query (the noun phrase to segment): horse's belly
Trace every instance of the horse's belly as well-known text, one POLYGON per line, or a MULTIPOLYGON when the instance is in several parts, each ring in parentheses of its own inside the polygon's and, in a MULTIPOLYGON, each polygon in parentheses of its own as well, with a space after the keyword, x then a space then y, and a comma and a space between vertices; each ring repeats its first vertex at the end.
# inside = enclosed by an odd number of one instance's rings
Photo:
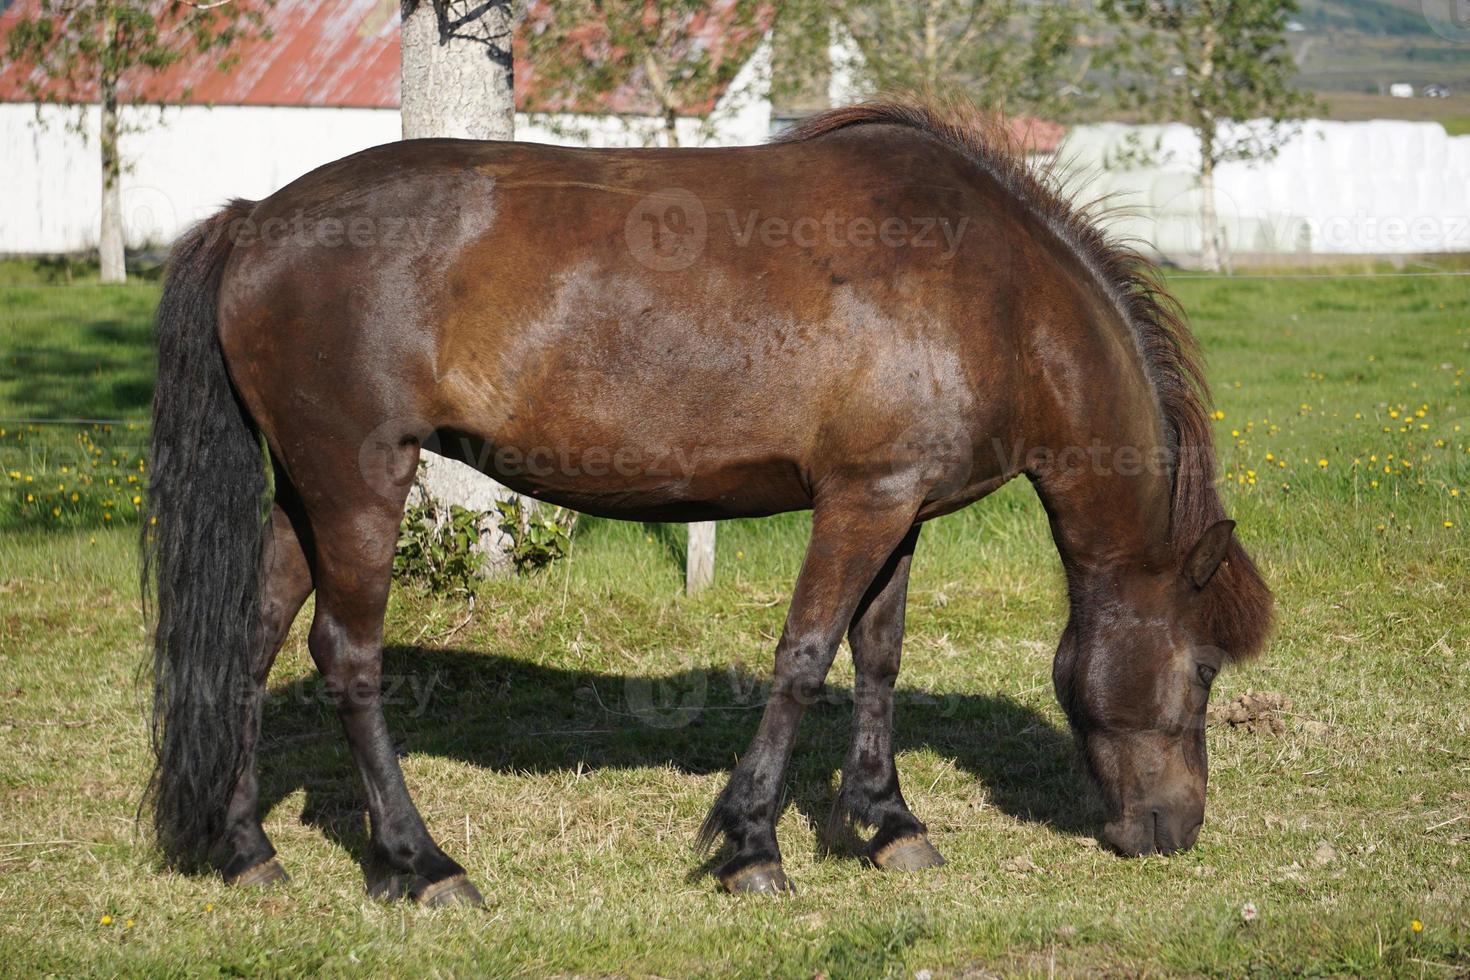
POLYGON ((624 519, 682 521, 765 515, 810 507, 811 498, 799 467, 793 459, 698 440, 697 433, 685 432, 678 438, 642 438, 650 433, 626 433, 618 438, 596 438, 596 432, 559 430, 556 426, 526 426, 484 435, 439 431, 425 447, 474 466, 516 492, 598 516, 624 519))

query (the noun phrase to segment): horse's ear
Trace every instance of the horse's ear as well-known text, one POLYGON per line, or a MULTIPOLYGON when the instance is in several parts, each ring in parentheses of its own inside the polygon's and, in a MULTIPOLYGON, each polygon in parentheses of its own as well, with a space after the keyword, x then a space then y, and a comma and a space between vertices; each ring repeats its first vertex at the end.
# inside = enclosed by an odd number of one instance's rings
POLYGON ((1208 528, 1192 548, 1183 565, 1183 575, 1198 589, 1203 589, 1215 573, 1229 549, 1235 524, 1233 520, 1226 519, 1217 522, 1208 528))

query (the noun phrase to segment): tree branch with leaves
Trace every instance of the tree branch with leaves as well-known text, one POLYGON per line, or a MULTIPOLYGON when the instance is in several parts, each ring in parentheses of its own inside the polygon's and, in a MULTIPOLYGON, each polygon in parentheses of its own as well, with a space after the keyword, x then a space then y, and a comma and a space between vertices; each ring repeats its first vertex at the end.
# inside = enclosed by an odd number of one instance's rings
MULTIPOLYGON (((872 92, 916 92, 937 98, 960 97, 992 112, 1056 117, 1070 114, 1088 93, 1087 74, 1091 59, 1088 36, 1089 13, 1083 5, 1038 3, 1027 0, 793 0, 781 6, 780 19, 812 22, 826 18, 852 41, 852 63, 840 66, 872 92)), ((805 47, 806 58, 822 60, 812 70, 824 68, 828 53, 824 31, 821 43, 805 47)), ((791 78, 778 78, 776 86, 793 85, 791 78)))
POLYGON ((761 0, 561 0, 534 7, 522 33, 537 92, 553 106, 572 108, 623 90, 655 108, 664 145, 679 145, 678 117, 708 102, 711 93, 722 91, 742 68, 749 51, 745 41, 758 31, 768 6, 761 0))

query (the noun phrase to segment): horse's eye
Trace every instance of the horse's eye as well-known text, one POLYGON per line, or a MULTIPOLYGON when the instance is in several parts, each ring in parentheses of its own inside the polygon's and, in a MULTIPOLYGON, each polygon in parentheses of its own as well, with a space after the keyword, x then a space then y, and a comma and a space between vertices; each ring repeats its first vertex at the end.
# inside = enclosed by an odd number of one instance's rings
POLYGON ((1208 687, 1218 673, 1218 669, 1207 664, 1198 664, 1197 673, 1201 683, 1208 687))

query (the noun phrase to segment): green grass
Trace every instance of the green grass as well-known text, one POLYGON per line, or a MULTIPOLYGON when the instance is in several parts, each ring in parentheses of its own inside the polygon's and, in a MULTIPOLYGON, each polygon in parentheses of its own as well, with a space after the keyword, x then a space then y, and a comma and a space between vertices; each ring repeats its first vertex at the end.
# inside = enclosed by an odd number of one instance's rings
MULTIPOLYGON (((851 668, 839 658, 826 700, 807 715, 780 832, 796 898, 750 902, 719 895, 690 848, 695 829, 757 721, 762 687, 809 521, 802 515, 721 525, 718 585, 694 601, 680 597, 682 529, 584 520, 570 558, 536 579, 488 583, 474 608, 396 589, 387 626, 392 728, 428 825, 482 886, 487 910, 429 912, 364 898, 362 795, 297 625, 273 676, 263 777, 270 833, 295 881, 263 894, 161 872, 133 816, 147 762, 132 532, 81 508, 64 520, 0 510, 0 538, 0 955, 8 972, 654 974, 908 975, 995 972, 1445 974, 1470 970, 1470 521, 1469 280, 1462 278, 1289 278, 1174 281, 1210 356, 1227 505, 1278 594, 1281 625, 1264 659, 1221 676, 1216 703, 1249 689, 1279 691, 1294 701, 1284 736, 1212 727, 1209 817, 1198 848, 1171 859, 1118 860, 1097 847, 1098 813, 1050 691, 1049 662, 1064 615, 1063 587, 1039 503, 1023 484, 925 529, 916 563, 897 728, 905 794, 951 862, 940 871, 899 879, 819 851, 814 827, 824 819, 845 744, 851 668), (1004 862, 1023 855, 1040 870, 1013 873, 1004 862)), ((0 414, 141 418, 147 399, 146 314, 156 288, 5 291, 0 414)), ((122 427, 87 438, 136 443, 142 431, 122 427)))

